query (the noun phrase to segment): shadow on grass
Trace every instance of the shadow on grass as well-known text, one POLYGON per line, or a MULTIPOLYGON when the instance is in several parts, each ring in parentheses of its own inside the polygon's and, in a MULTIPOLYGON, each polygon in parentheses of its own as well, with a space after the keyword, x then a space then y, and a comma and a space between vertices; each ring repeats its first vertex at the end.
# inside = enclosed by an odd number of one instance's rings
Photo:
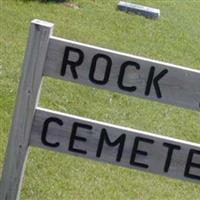
POLYGON ((70 0, 22 0, 22 1, 26 3, 30 2, 34 2, 35 1, 35 2, 46 3, 65 3, 74 2, 70 0))
POLYGON ((76 9, 80 9, 80 5, 76 3, 73 2, 73 0, 20 0, 26 3, 33 2, 37 2, 46 4, 50 3, 48 4, 56 4, 61 3, 66 7, 76 9))

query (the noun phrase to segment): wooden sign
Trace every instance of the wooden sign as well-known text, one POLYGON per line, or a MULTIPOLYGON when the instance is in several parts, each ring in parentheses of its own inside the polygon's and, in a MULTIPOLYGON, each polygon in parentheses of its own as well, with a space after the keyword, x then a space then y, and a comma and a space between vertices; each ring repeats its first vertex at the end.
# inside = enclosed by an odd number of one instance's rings
POLYGON ((33 20, 31 24, 28 44, 24 60, 22 75, 17 96, 15 112, 9 138, 0 185, 0 200, 18 200, 20 193, 28 150, 30 145, 45 148, 56 151, 69 153, 76 155, 140 170, 146 171, 175 178, 191 181, 200 184, 200 144, 187 142, 132 129, 112 125, 83 118, 60 113, 43 109, 37 107, 43 77, 47 76, 103 89, 106 89, 151 100, 153 100, 195 110, 200 112, 200 71, 186 68, 152 60, 75 42, 58 38, 52 36, 53 24, 38 20, 33 20))
POLYGON ((200 111, 200 71, 153 60, 127 54, 117 52, 93 46, 54 37, 51 37, 49 43, 47 55, 44 67, 44 75, 64 80, 87 85, 94 87, 105 89, 125 94, 144 98, 178 106, 195 110, 200 111))
POLYGON ((31 145, 56 151, 70 154, 92 159, 94 160, 107 162, 113 164, 120 165, 125 167, 132 168, 171 177, 190 181, 200 183, 200 144, 193 143, 153 134, 128 128, 113 125, 75 116, 38 108, 36 111, 31 132, 31 138, 30 143, 31 145))

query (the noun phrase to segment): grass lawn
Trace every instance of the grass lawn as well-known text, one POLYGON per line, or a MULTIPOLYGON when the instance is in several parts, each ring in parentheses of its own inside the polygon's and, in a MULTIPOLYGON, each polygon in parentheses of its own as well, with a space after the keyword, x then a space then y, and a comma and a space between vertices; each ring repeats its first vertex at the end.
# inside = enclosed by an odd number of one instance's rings
MULTIPOLYGON (((163 0, 135 0, 134 2, 158 8, 161 10, 161 18, 157 20, 150 20, 140 16, 119 12, 116 8, 117 0, 70 0, 78 5, 79 9, 70 8, 66 3, 56 3, 52 1, 45 3, 34 0, 0 0, 0 175, 2 170, 4 157, 15 101, 22 63, 28 36, 30 21, 35 18, 46 20, 55 23, 54 35, 61 37, 94 45, 176 64, 200 70, 200 17, 199 13, 200 7, 200 1, 190 0, 186 1, 175 0, 171 1, 163 0)), ((80 200, 130 200, 134 199, 141 200, 176 200, 200 200, 200 185, 181 181, 106 164, 35 148, 31 148, 27 163, 21 196, 21 200, 63 200, 67 199, 80 200)), ((97 120, 143 130, 198 143, 200 142, 200 113, 159 103, 122 95, 56 80, 45 78, 40 102, 40 106, 97 120)))

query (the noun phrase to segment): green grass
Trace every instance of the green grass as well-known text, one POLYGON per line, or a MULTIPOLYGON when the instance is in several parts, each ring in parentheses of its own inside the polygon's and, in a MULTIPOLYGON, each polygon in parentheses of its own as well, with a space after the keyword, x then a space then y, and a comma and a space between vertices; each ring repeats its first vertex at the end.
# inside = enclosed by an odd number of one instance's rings
MULTIPOLYGON (((2 169, 7 139, 12 117, 20 74, 28 33, 29 24, 32 19, 37 18, 50 21, 55 23, 54 35, 65 38, 116 50, 185 66, 196 69, 200 69, 200 42, 199 38, 200 30, 200 1, 186 1, 175 0, 171 1, 143 0, 133 1, 150 6, 160 8, 162 17, 156 21, 150 20, 140 16, 119 12, 116 8, 117 0, 75 0, 81 7, 77 10, 66 7, 64 3, 56 3, 52 1, 48 3, 42 3, 38 1, 28 1, 0 0, 0 173, 2 169)), ((112 199, 121 200, 137 199, 142 200, 171 199, 186 200, 199 200, 200 189, 199 185, 119 167, 48 151, 35 148, 31 148, 28 160, 21 197, 22 200, 60 200, 67 199, 80 200, 84 199, 91 200, 108 200, 112 199)), ((45 78, 40 105, 45 107, 98 120, 130 127, 199 143, 200 139, 200 113, 144 100, 132 97, 128 97, 118 94, 45 78)))

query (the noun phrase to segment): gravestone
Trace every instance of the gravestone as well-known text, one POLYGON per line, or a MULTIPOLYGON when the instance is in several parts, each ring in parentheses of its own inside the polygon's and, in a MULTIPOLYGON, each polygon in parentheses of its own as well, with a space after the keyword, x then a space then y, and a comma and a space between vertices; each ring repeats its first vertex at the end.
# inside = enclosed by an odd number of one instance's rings
POLYGON ((118 6, 119 10, 126 12, 130 12, 135 13, 135 14, 144 16, 148 18, 157 19, 160 17, 160 10, 158 9, 145 6, 137 4, 125 2, 123 1, 119 1, 118 6))

